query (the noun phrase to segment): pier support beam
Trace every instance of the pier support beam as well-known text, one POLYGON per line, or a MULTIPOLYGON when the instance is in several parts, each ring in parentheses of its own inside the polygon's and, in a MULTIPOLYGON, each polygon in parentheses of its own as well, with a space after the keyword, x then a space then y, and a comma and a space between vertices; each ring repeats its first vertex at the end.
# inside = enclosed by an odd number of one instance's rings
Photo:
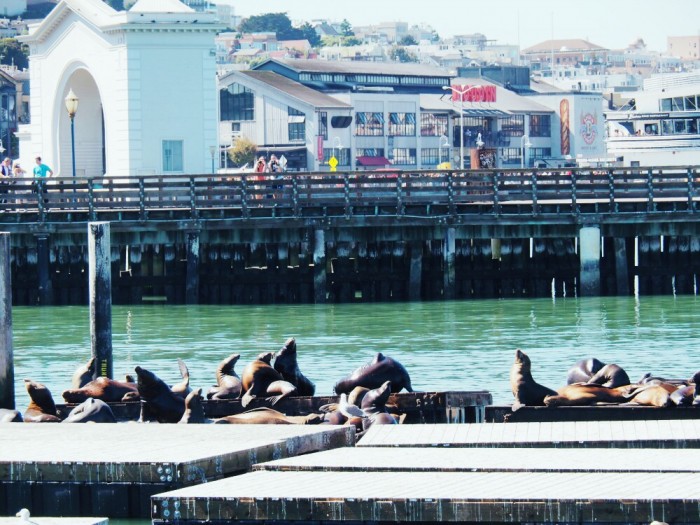
POLYGON ((13 337, 12 328, 12 300, 10 250, 10 234, 3 231, 0 235, 0 408, 15 410, 13 349, 12 342, 13 337))
POLYGON ((629 284, 628 267, 627 263, 626 238, 614 238, 615 254, 616 291, 618 296, 626 296, 630 295, 629 284))
POLYGON ((313 253, 314 275, 314 302, 317 304, 324 304, 327 300, 327 270, 325 238, 325 230, 314 230, 314 248, 313 253))
POLYGON ((113 377, 112 337, 111 318, 111 253, 110 226, 108 222, 90 222, 88 226, 89 278, 91 353, 95 360, 95 368, 94 377, 113 377))
POLYGON ((600 259, 601 247, 600 228, 597 226, 588 226, 580 228, 579 237, 580 275, 580 296, 600 296, 600 259))
POLYGON ((37 263, 38 285, 38 295, 37 299, 40 306, 52 305, 52 284, 49 275, 49 238, 47 234, 37 235, 37 263))
POLYGON ((412 242, 410 245, 410 257, 409 280, 409 284, 408 297, 410 301, 420 301, 422 296, 422 272, 423 244, 420 242, 412 242))
POLYGON ((456 275, 455 265, 456 259, 456 240, 455 242, 456 233, 455 228, 447 228, 444 241, 443 258, 444 262, 443 297, 445 299, 455 299, 456 275))
POLYGON ((199 265, 200 231, 189 231, 187 234, 187 256, 186 279, 186 304, 191 305, 195 305, 199 303, 199 265))

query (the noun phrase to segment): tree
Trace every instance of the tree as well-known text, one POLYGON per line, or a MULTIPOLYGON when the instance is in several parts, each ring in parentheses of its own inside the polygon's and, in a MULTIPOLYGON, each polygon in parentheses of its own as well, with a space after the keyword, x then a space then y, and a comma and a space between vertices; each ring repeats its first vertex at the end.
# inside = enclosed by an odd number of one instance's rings
POLYGON ((321 42, 321 38, 314 28, 310 23, 306 22, 298 28, 301 33, 302 37, 300 38, 308 40, 312 47, 318 47, 321 42))
POLYGON ((405 35, 399 42, 398 44, 402 46, 417 45, 418 43, 412 35, 405 35))
POLYGON ((412 53, 408 52, 405 48, 401 47, 393 47, 390 54, 390 58, 394 61, 398 61, 403 63, 412 62, 417 62, 417 57, 412 53))
POLYGON ((351 25, 347 19, 343 19, 343 20, 340 25, 340 31, 342 36, 348 37, 353 36, 355 35, 351 25))
POLYGON ((253 167, 257 154, 257 146, 246 137, 242 136, 235 141, 234 145, 227 150, 228 157, 235 166, 241 167, 247 164, 253 167))
POLYGON ((240 33, 271 32, 275 32, 278 39, 282 40, 295 39, 295 37, 289 38, 290 32, 296 34, 289 18, 286 13, 269 13, 261 15, 254 15, 242 21, 239 27, 240 33))
POLYGON ((0 63, 9 65, 13 64, 20 69, 24 69, 28 67, 28 63, 29 49, 27 45, 22 44, 14 38, 5 38, 0 40, 0 63))

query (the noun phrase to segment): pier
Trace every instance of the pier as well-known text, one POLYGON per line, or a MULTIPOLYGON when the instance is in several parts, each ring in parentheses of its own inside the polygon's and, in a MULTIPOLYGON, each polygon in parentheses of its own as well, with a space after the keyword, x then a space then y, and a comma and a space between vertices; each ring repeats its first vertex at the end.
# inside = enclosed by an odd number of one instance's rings
POLYGON ((153 301, 171 304, 252 304, 350 302, 597 295, 694 294, 700 268, 700 169, 694 167, 539 170, 482 170, 419 172, 286 173, 283 179, 253 174, 147 176, 103 179, 57 178, 39 182, 35 194, 30 180, 14 180, 0 206, 0 229, 11 234, 13 304, 87 304, 88 247, 85 233, 88 222, 109 223, 111 230, 111 275, 113 304, 136 304, 153 301))
POLYGON ((178 508, 178 524, 271 523, 441 523, 489 522, 494 523, 648 523, 654 520, 676 523, 697 523, 700 519, 698 504, 700 489, 692 482, 698 475, 696 461, 700 422, 693 421, 636 422, 532 423, 463 425, 373 426, 354 449, 344 449, 256 465, 253 473, 152 496, 154 524, 175 523, 167 509, 178 508))

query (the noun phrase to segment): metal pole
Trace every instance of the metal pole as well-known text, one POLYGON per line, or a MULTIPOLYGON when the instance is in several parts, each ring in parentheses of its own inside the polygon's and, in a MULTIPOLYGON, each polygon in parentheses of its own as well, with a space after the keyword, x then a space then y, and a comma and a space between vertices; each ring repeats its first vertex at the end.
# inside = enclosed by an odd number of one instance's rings
POLYGON ((74 181, 75 185, 76 170, 75 155, 75 149, 74 126, 74 115, 70 116, 71 126, 71 138, 72 160, 72 174, 74 181))
POLYGON ((464 168, 464 156, 463 152, 464 142, 464 128, 463 130, 464 119, 463 106, 464 102, 463 98, 466 92, 460 92, 460 169, 463 170, 464 168))
POLYGON ((10 234, 3 231, 0 235, 0 408, 15 410, 14 383, 14 371, 12 337, 12 299, 10 253, 10 234))

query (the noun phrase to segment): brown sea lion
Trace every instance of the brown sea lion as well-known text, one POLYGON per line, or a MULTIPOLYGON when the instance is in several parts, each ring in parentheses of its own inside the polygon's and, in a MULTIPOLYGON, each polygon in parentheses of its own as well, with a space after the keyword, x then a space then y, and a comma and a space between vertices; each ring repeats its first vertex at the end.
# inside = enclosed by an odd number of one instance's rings
POLYGON ((198 388, 191 391, 185 399, 185 411, 179 423, 184 424, 195 424, 210 423, 213 421, 207 418, 206 418, 202 402, 202 389, 198 388))
POLYGON ((95 357, 91 357, 87 363, 77 368, 72 377, 71 388, 74 389, 80 389, 88 383, 93 380, 95 371, 95 364, 96 362, 95 357))
POLYGON ((557 392, 536 382, 533 378, 531 371, 531 361, 529 357, 519 349, 516 349, 515 355, 515 359, 510 371, 510 381, 511 387, 515 400, 511 409, 513 412, 524 406, 543 406, 545 397, 549 395, 556 395, 557 392))
POLYGON ((296 393, 296 387, 283 379, 282 375, 273 368, 270 363, 274 354, 270 353, 263 353, 245 367, 241 375, 242 387, 243 395, 241 399, 241 406, 246 407, 255 398, 268 394, 273 395, 266 397, 273 405, 283 398, 296 393))
POLYGON ((669 383, 658 382, 660 383, 649 383, 640 386, 631 392, 628 401, 631 404, 646 406, 661 407, 665 407, 672 406, 671 394, 677 389, 677 386, 669 383))
POLYGON ((216 373, 217 385, 209 389, 207 396, 208 399, 237 399, 241 396, 242 384, 240 377, 236 373, 234 369, 237 362, 240 358, 240 354, 231 354, 219 363, 216 373))
POLYGON ((71 410, 67 417, 63 421, 63 423, 86 423, 90 422, 97 423, 116 423, 116 418, 112 410, 107 403, 101 400, 92 398, 88 398, 80 404, 71 410))
POLYGON ((295 425, 318 424, 324 420, 319 414, 312 414, 305 416, 288 416, 274 409, 264 407, 250 410, 236 415, 226 416, 215 420, 215 424, 256 424, 295 425))
POLYGON ((629 401, 631 396, 630 392, 634 388, 629 385, 613 388, 597 385, 593 385, 577 383, 560 388, 556 393, 544 397, 543 402, 547 407, 564 406, 582 406, 593 405, 597 403, 623 403, 629 401))
POLYGON ((65 390, 62 394, 63 399, 68 403, 80 403, 89 398, 99 399, 108 403, 113 402, 118 402, 125 400, 138 398, 138 389, 136 384, 119 381, 101 376, 91 381, 79 389, 73 389, 65 390))
POLYGON ((371 426, 375 424, 388 424, 392 425, 398 423, 396 419, 387 409, 386 404, 388 401, 392 390, 390 381, 387 381, 380 386, 367 392, 362 401, 361 409, 365 417, 362 419, 362 426, 365 431, 371 426))
POLYGON ((189 371, 186 365, 182 359, 178 358, 177 360, 180 372, 182 379, 182 381, 171 386, 172 392, 181 397, 182 397, 184 400, 191 391, 191 389, 189 385, 190 379, 189 371))
POLYGON ((0 423, 4 423, 21 422, 23 421, 22 415, 20 411, 11 409, 0 408, 0 423))
POLYGON ((174 393, 169 386, 152 372, 136 365, 135 369, 137 376, 137 386, 140 397, 142 401, 142 410, 141 421, 146 420, 153 416, 159 423, 175 423, 179 422, 185 411, 185 400, 180 396, 174 393))
POLYGON ((577 362, 567 371, 567 384, 580 383, 586 383, 606 364, 595 358, 587 358, 577 362))
POLYGON ((276 353, 273 368, 281 374, 284 379, 296 386, 297 390, 294 396, 313 396, 315 392, 315 387, 314 383, 304 376, 299 368, 297 358, 297 346, 294 338, 289 338, 281 349, 276 353))
POLYGON ((25 422, 60 422, 61 420, 57 414, 55 403, 49 389, 44 385, 40 383, 25 379, 25 386, 30 398, 30 403, 24 413, 23 418, 25 422))
POLYGON ((627 373, 622 368, 615 364, 606 364, 585 383, 588 384, 596 384, 612 388, 631 384, 627 373))
POLYGON ((356 387, 360 386, 371 390, 378 388, 388 381, 391 383, 392 393, 398 393, 404 388, 409 392, 413 392, 410 377, 407 371, 402 364, 390 357, 385 356, 381 353, 377 353, 372 362, 358 368, 345 378, 337 382, 334 389, 337 394, 347 393, 348 394, 356 387))

